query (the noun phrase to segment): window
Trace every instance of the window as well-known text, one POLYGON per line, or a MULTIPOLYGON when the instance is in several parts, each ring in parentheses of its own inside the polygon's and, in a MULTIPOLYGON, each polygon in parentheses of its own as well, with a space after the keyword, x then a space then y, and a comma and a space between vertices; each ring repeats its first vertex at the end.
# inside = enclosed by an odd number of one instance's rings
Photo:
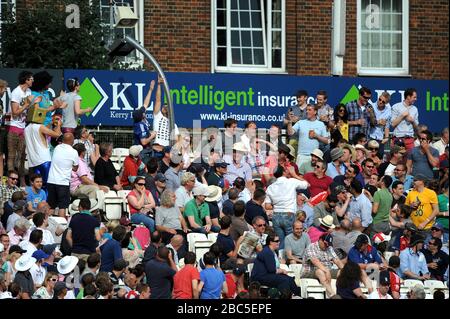
POLYGON ((285 66, 285 0, 214 0, 213 5, 213 49, 213 58, 215 71, 256 72, 284 72, 285 66))
POLYGON ((357 30, 358 64, 358 73, 361 75, 385 75, 389 76, 393 75, 404 76, 408 75, 408 49, 409 45, 408 40, 409 34, 408 30, 409 16, 409 0, 358 0, 357 30))
MULTIPOLYGON (((134 28, 114 28, 111 30, 110 25, 110 0, 100 0, 100 13, 101 25, 103 29, 104 40, 107 44, 110 38, 111 31, 113 31, 114 33, 113 41, 118 38, 122 38, 127 35, 139 42, 143 42, 143 28, 144 24, 143 13, 143 2, 138 0, 132 0, 116 1, 118 6, 128 5, 136 14, 139 18, 139 21, 134 28)), ((119 61, 129 64, 133 67, 139 68, 143 66, 143 55, 135 50, 126 57, 118 57, 119 61)))

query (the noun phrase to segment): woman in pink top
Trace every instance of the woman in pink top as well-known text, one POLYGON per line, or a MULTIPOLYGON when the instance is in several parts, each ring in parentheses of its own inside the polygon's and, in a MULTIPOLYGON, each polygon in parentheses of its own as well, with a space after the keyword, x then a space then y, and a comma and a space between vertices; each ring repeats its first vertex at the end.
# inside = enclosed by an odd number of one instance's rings
POLYGON ((314 226, 310 227, 308 231, 308 235, 310 238, 311 243, 316 243, 323 234, 331 232, 335 227, 333 223, 333 218, 331 215, 327 215, 323 218, 319 218, 320 223, 319 227, 314 226))
POLYGON ((131 215, 131 222, 134 224, 139 224, 143 223, 151 232, 155 232, 155 223, 154 219, 149 216, 149 213, 152 212, 155 207, 155 202, 153 197, 150 191, 145 188, 145 178, 140 176, 135 179, 134 184, 132 191, 128 194, 127 198, 131 215))

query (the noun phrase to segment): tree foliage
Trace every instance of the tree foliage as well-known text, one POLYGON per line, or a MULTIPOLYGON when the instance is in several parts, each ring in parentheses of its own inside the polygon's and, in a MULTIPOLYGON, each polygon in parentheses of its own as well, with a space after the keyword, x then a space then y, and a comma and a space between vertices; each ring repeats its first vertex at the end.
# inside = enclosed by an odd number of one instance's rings
POLYGON ((17 10, 17 16, 13 15, 9 12, 4 12, 1 34, 1 59, 3 67, 22 68, 49 68, 60 69, 64 68, 83 69, 103 69, 108 68, 107 51, 104 46, 99 10, 99 0, 55 0, 51 1, 40 1, 32 7, 28 7, 24 10, 17 10), (80 28, 66 28, 66 20, 71 13, 67 13, 65 7, 71 4, 78 4, 80 15, 80 28))

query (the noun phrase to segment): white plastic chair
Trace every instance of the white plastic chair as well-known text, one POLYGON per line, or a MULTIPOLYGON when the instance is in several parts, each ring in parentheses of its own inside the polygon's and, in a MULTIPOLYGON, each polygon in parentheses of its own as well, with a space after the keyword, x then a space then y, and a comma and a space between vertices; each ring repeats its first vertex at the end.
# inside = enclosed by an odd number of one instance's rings
POLYGON ((189 251, 194 252, 194 245, 196 241, 208 241, 208 239, 206 235, 201 233, 196 233, 192 232, 187 234, 187 239, 188 243, 189 251))
POLYGON ((101 190, 97 190, 96 193, 97 200, 99 209, 102 211, 104 211, 104 206, 105 194, 106 193, 101 190))
POLYGON ((301 286, 301 294, 303 298, 313 297, 316 299, 325 299, 326 297, 326 290, 320 283, 317 279, 306 278, 302 278, 300 288, 301 286))
POLYGON ((129 149, 123 148, 116 148, 114 149, 113 150, 113 156, 117 156, 118 160, 118 163, 122 164, 124 160, 129 154, 129 149))
POLYGON ((297 285, 298 286, 302 285, 301 284, 300 280, 303 267, 303 265, 301 264, 290 264, 289 267, 289 269, 293 272, 295 277, 295 281, 297 285))
POLYGON ((427 280, 424 282, 424 286, 428 289, 430 294, 432 295, 433 294, 435 290, 442 290, 447 298, 448 298, 449 294, 449 290, 447 286, 441 281, 437 280, 427 280))
POLYGON ((106 218, 107 220, 111 220, 120 219, 122 215, 123 205, 123 201, 122 197, 118 195, 115 191, 111 190, 109 192, 105 194, 104 203, 104 210, 106 214, 106 218))
POLYGON ((117 162, 113 162, 113 165, 117 172, 119 173, 121 169, 122 166, 118 163, 117 162))
POLYGON ((217 240, 218 234, 213 232, 211 234, 210 232, 207 236, 208 240, 209 240, 213 243, 215 243, 217 240))
POLYGON ((127 199, 128 194, 132 191, 130 190, 119 190, 117 193, 118 196, 122 198, 123 202, 123 211, 128 214, 130 213, 129 208, 128 202, 127 199))
POLYGON ((195 252, 197 263, 203 256, 203 255, 209 251, 212 244, 212 242, 208 240, 206 241, 196 241, 194 245, 194 254, 195 252))

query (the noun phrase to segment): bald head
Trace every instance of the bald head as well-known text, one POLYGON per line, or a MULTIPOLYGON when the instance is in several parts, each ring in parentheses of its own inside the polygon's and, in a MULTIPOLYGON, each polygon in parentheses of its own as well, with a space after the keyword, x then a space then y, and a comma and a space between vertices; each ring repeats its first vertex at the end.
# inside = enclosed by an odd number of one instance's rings
POLYGON ((73 145, 74 139, 74 135, 71 133, 64 133, 63 138, 63 142, 64 144, 73 145))
POLYGON ((182 246, 183 242, 183 236, 182 236, 178 234, 173 236, 170 242, 172 246, 176 249, 182 246))
POLYGON ((347 219, 343 219, 340 223, 340 227, 341 229, 346 231, 350 231, 352 226, 351 222, 347 219))
POLYGON ((360 230, 364 227, 362 227, 362 223, 360 218, 357 217, 352 220, 352 230, 360 230))

